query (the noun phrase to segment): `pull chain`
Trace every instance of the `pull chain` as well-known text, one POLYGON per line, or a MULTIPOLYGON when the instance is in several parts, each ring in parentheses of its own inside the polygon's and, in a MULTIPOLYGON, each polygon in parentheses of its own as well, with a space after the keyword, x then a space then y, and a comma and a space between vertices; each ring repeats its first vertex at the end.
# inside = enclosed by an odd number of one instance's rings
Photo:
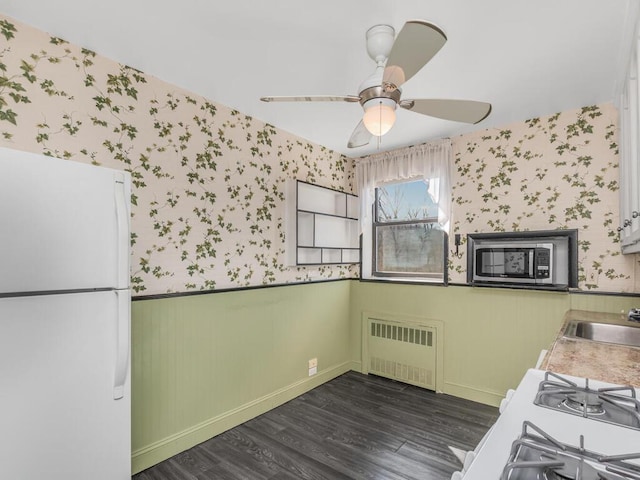
POLYGON ((381 136, 382 126, 382 102, 380 99, 379 104, 380 108, 378 109, 379 111, 379 116, 378 131, 379 135, 377 135, 377 148, 379 151, 381 144, 381 140, 382 134, 381 136))

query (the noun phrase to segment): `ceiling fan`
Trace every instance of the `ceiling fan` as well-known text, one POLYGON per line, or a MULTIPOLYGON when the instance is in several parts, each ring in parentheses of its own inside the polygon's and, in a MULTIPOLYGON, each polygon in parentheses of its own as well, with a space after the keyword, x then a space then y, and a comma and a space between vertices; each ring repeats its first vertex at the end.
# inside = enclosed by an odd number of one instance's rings
POLYGON ((445 99, 401 99, 401 86, 420 70, 443 46, 447 39, 443 31, 433 24, 420 20, 407 21, 394 42, 395 30, 390 25, 377 25, 369 29, 366 34, 368 55, 377 63, 376 71, 360 85, 358 95, 282 96, 260 97, 263 102, 290 101, 300 101, 309 102, 320 101, 329 102, 338 101, 360 103, 364 110, 363 118, 353 132, 348 142, 348 147, 353 148, 367 145, 373 136, 381 136, 387 133, 395 123, 397 106, 418 113, 442 119, 468 123, 478 123, 488 116, 491 111, 491 104, 477 101, 445 99))

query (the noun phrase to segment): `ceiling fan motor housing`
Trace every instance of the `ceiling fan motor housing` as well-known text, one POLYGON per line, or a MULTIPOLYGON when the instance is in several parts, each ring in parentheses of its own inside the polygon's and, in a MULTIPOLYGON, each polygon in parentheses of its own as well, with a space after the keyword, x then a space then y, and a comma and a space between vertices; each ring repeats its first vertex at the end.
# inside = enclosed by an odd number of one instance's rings
POLYGON ((360 99, 360 104, 364 107, 366 103, 373 99, 387 99, 391 100, 396 103, 400 102, 401 91, 402 90, 398 89, 388 92, 379 84, 372 86, 366 88, 359 93, 360 99))

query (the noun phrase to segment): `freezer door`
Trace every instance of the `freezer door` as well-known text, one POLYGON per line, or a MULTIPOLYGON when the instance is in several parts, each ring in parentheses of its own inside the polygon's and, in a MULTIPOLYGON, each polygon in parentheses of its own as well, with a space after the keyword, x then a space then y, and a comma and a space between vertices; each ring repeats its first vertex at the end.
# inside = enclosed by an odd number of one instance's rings
POLYGON ((119 302, 117 292, 103 292, 8 298, 0 299, 0 479, 37 479, 60 480, 81 479, 104 480, 130 480, 131 473, 129 356, 126 351, 126 372, 118 400, 114 398, 114 386, 118 381, 118 366, 123 352, 119 352, 124 327, 128 346, 129 327, 128 310, 124 312, 128 317, 121 322, 118 318, 119 302))
POLYGON ((0 267, 2 271, 0 278, 0 293, 31 292, 104 288, 129 288, 129 243, 130 179, 128 173, 24 152, 0 148, 0 267))

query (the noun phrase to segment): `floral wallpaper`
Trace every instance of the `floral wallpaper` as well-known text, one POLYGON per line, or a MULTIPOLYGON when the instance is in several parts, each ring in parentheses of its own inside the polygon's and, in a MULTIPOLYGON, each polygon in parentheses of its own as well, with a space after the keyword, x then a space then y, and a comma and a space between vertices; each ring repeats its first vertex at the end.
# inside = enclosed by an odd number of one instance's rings
MULTIPOLYGON (((586 107, 545 117, 531 119, 502 128, 485 130, 463 135, 453 140, 455 162, 453 195, 454 209, 453 233, 465 234, 475 232, 578 229, 579 243, 579 289, 619 292, 636 291, 634 271, 637 260, 636 255, 621 255, 618 231, 619 221, 618 112, 611 104, 586 107)), ((466 282, 466 250, 463 244, 458 257, 451 249, 450 276, 451 282, 466 282)))
MULTIPOLYGON (((293 178, 352 193, 354 161, 231 109, 0 15, 0 142, 2 146, 131 171, 133 181, 132 210, 132 283, 135 294, 142 295, 357 277, 355 266, 286 267, 284 263, 284 195, 286 179, 293 178)), ((621 255, 618 234, 618 191, 617 110, 611 105, 599 105, 532 119, 497 129, 482 130, 452 139, 454 153, 453 226, 451 234, 476 232, 578 228, 580 242, 579 261, 580 289, 616 292, 640 291, 636 283, 637 256, 621 255)), ((451 283, 466 283, 465 244, 457 257, 451 241, 449 270, 451 283)))
POLYGON ((347 158, 209 100, 176 87, 6 17, 0 16, 0 146, 131 171, 133 183, 132 206, 132 286, 137 295, 262 285, 358 276, 354 266, 327 266, 311 268, 292 268, 284 266, 284 185, 288 177, 340 190, 353 191, 353 164, 347 158))

